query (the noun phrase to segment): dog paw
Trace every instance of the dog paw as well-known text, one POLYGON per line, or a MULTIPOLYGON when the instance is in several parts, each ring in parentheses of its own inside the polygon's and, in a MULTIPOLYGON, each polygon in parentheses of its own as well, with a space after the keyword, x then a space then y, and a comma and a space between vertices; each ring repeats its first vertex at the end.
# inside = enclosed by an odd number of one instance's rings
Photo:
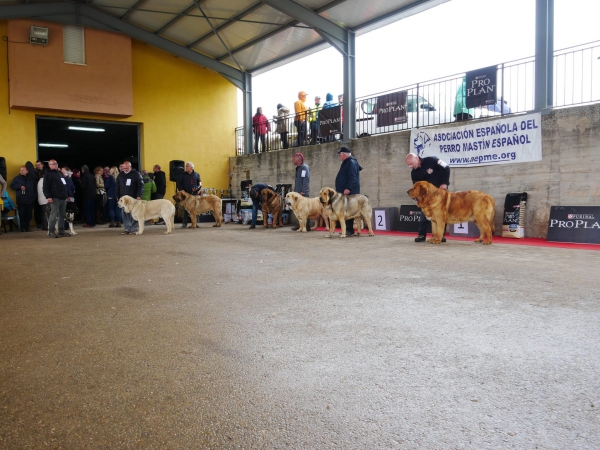
POLYGON ((134 235, 140 235, 143 233, 139 231, 138 231, 134 233, 136 234, 134 235))
POLYGON ((346 238, 348 236, 344 235, 341 235, 338 237, 342 238, 346 238))

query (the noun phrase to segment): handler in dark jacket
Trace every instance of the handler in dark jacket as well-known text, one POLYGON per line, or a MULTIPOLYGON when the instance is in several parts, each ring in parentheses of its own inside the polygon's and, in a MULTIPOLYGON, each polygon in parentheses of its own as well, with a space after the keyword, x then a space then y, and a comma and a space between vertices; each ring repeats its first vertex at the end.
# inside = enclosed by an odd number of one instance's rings
MULTIPOLYGON (((336 191, 348 195, 360 194, 360 171, 362 168, 356 159, 351 154, 351 150, 347 147, 344 146, 337 152, 339 157, 342 162, 335 181, 335 187, 336 191)), ((346 232, 347 236, 352 236, 354 233, 354 219, 346 220, 346 232)))
MULTIPOLYGON (((183 190, 188 193, 194 195, 198 195, 201 187, 201 179, 199 173, 194 171, 194 162, 187 162, 185 167, 185 171, 180 176, 177 182, 177 190, 183 190)), ((189 216, 186 210, 183 208, 182 217, 182 228, 186 228, 189 216)))
MULTIPOLYGON (((261 192, 266 188, 273 190, 275 193, 275 189, 271 186, 267 184, 263 183, 258 183, 253 185, 251 189, 249 194, 251 198, 253 203, 252 210, 252 218, 251 225, 248 229, 255 229, 256 225, 258 211, 261 207, 261 192)), ((267 220, 267 217, 263 217, 263 220, 267 220)))
MULTIPOLYGON (((117 177, 116 195, 117 201, 123 196, 127 195, 141 201, 141 199, 143 188, 143 182, 141 174, 131 167, 131 163, 126 160, 123 164, 123 170, 117 177)), ((133 234, 137 232, 139 228, 139 223, 131 217, 131 213, 127 213, 123 209, 122 214, 124 230, 121 234, 133 234)))
MULTIPOLYGON (((435 157, 429 157, 421 158, 417 155, 413 153, 409 153, 406 158, 407 165, 412 169, 411 173, 411 177, 413 184, 420 181, 425 181, 430 183, 441 189, 447 190, 449 184, 450 168, 445 162, 435 157)), ((419 220, 419 226, 418 235, 414 242, 422 242, 426 240, 426 233, 427 227, 430 222, 422 213, 419 220)), ((445 236, 441 242, 446 242, 445 236)))
POLYGON ((162 171, 160 165, 156 165, 153 167, 154 177, 154 181, 156 185, 157 190, 155 194, 155 199, 163 199, 165 195, 166 191, 166 176, 164 171, 162 171))
POLYGON ((88 165, 83 165, 81 171, 81 178, 80 185, 82 193, 84 214, 86 221, 84 227, 89 228, 95 227, 95 221, 94 214, 96 198, 96 181, 94 176, 90 171, 88 165))
POLYGON ((20 227, 22 232, 26 232, 30 231, 30 225, 34 203, 37 203, 37 173, 33 172, 33 177, 25 166, 20 167, 20 174, 13 179, 10 185, 11 189, 16 191, 17 208, 20 221, 20 227))
POLYGON ((54 159, 48 162, 49 169, 45 171, 43 178, 43 193, 51 207, 48 225, 48 236, 51 238, 56 238, 60 236, 69 237, 70 235, 64 231, 64 223, 68 193, 67 190, 67 184, 62 172, 58 170, 58 164, 54 159), (56 224, 58 216, 58 236, 56 233, 56 224))

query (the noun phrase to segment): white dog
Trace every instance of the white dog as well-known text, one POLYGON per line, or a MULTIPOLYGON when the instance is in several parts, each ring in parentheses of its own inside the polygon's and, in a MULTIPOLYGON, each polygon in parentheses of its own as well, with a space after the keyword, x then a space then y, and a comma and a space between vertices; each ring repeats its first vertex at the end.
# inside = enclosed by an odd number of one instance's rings
POLYGON ((145 221, 156 218, 162 217, 167 227, 167 231, 163 234, 170 234, 174 226, 175 206, 169 200, 163 199, 149 201, 139 200, 127 195, 120 197, 117 205, 126 212, 131 214, 134 220, 139 221, 139 230, 134 234, 139 235, 143 234, 145 221))

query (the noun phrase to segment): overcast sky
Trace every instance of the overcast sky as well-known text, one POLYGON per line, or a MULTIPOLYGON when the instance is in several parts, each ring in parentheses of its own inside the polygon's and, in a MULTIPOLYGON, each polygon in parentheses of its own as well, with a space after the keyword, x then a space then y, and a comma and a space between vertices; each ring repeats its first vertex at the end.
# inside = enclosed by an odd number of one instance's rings
MULTIPOLYGON (((441 77, 534 55, 535 43, 535 0, 452 0, 437 7, 358 37, 356 41, 356 95, 359 97, 441 77)), ((313 105, 314 95, 319 94, 324 102, 326 92, 331 92, 335 98, 343 92, 342 59, 338 51, 330 48, 253 78, 253 114, 259 105, 270 119, 276 112, 276 105, 281 102, 292 110, 298 91, 304 90, 309 93, 307 104, 313 105)), ((555 50, 600 40, 600 0, 555 0, 555 50)), ((243 119, 241 91, 238 91, 238 124, 242 125, 243 119)))

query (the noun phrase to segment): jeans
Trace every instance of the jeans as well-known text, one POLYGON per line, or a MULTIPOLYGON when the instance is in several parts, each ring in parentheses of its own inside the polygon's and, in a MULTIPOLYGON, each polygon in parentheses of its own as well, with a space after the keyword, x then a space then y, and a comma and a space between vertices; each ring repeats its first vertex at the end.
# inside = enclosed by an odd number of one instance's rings
POLYGON ((95 202, 96 202, 95 198, 90 200, 86 199, 85 198, 83 202, 84 206, 84 214, 86 221, 86 223, 90 226, 95 226, 95 220, 94 215, 95 209, 95 202))
POLYGON ((54 198, 52 198, 52 203, 48 203, 47 208, 49 205, 51 209, 48 227, 50 233, 56 233, 56 222, 58 217, 58 228, 60 233, 64 232, 64 223, 66 208, 67 199, 62 200, 54 198))
POLYGON ((302 146, 306 145, 307 137, 307 122, 305 121, 296 120, 294 123, 297 129, 298 134, 297 141, 297 146, 302 146))
POLYGON ((318 122, 314 121, 316 122, 310 122, 311 142, 312 145, 315 145, 318 141, 319 135, 318 122))
POLYGON ((139 225, 138 221, 134 220, 131 215, 131 213, 128 213, 124 211, 122 211, 122 215, 124 227, 124 230, 128 232, 134 233, 138 231, 139 229, 139 225))
POLYGON ((255 140, 254 145, 254 153, 259 153, 258 148, 259 139, 260 139, 261 145, 261 151, 264 152, 266 151, 265 146, 265 134, 263 134, 255 133, 254 136, 255 140))
MULTIPOLYGON (((255 226, 257 221, 257 217, 259 208, 260 205, 256 203, 253 202, 252 207, 252 214, 251 225, 255 226)), ((264 218, 263 218, 264 220, 266 219, 264 218)))
POLYGON ((122 219, 121 210, 117 205, 117 199, 115 198, 108 198, 107 202, 108 206, 109 218, 110 222, 115 222, 115 218, 118 223, 122 222, 122 219))
POLYGON ((33 204, 21 204, 17 203, 17 208, 19 216, 20 221, 21 231, 28 231, 30 228, 30 224, 32 217, 33 204))
POLYGON ((283 149, 287 149, 289 148, 288 139, 288 132, 283 132, 279 134, 283 145, 283 149))

